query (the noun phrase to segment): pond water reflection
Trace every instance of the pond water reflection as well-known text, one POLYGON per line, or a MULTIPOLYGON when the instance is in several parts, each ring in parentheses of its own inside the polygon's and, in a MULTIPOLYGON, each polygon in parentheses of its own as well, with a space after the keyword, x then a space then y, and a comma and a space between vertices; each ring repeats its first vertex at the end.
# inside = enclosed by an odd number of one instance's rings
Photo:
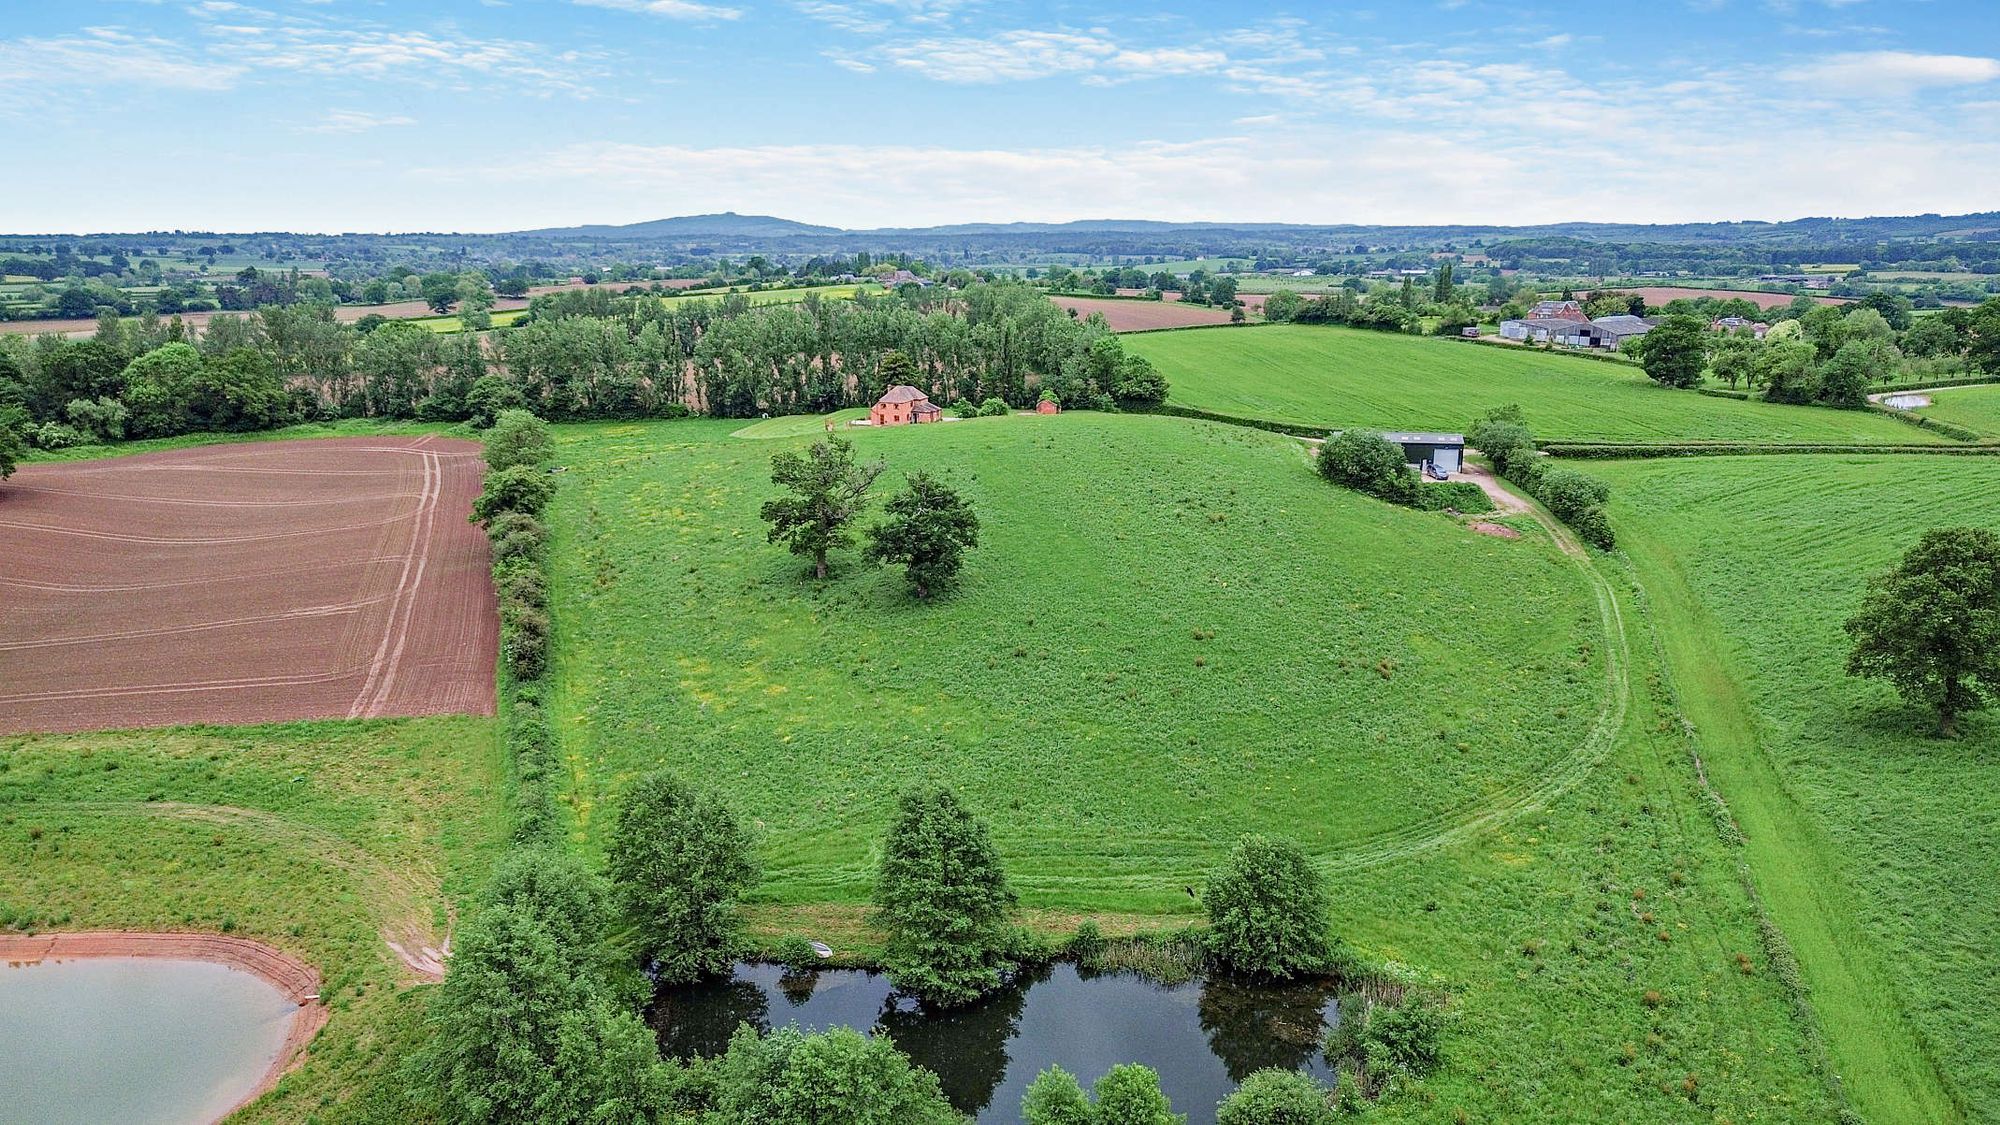
POLYGON ((661 992, 649 1016, 665 1054, 679 1058, 720 1054, 740 1022, 764 1030, 794 1024, 810 1032, 843 1025, 867 1031, 879 1027, 914 1061, 937 1073, 952 1104, 984 1121, 1015 1121, 1026 1085, 1043 1069, 1058 1064, 1089 1084, 1115 1064, 1137 1061, 1157 1070, 1174 1107, 1196 1125, 1213 1122, 1215 1106, 1249 1073, 1268 1066, 1300 1069, 1330 1083, 1333 1077, 1319 1050, 1327 1029, 1338 1022, 1338 996, 1329 981, 1262 986, 1220 977, 1166 986, 1131 974, 1088 975, 1065 963, 1037 969, 978 1005, 949 1012, 930 1012, 897 995, 881 974, 856 970, 829 970, 791 976, 774 965, 741 964, 732 978, 661 992))

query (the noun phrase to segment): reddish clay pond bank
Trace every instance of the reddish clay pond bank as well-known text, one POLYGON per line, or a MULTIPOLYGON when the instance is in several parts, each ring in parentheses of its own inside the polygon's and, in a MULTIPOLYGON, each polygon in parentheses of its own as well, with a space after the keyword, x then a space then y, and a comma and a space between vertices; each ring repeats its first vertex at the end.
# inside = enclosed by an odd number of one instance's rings
POLYGON ((327 1019, 317 969, 288 954, 249 939, 205 934, 88 932, 0 937, 0 1045, 0 1083, 16 1108, 32 1107, 35 1121, 182 1119, 219 1120, 269 1090, 296 1062, 327 1019))
POLYGON ((71 463, 26 465, 0 488, 0 606, 0 733, 464 713, 492 714, 498 627, 486 537, 466 519, 484 473, 477 443, 426 436, 278 441, 211 446, 71 463))

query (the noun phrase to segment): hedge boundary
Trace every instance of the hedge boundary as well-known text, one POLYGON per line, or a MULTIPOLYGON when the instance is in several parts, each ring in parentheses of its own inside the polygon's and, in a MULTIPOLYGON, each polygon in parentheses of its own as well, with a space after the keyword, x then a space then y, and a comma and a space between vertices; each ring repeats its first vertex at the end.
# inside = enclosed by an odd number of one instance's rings
POLYGON ((1987 435, 1955 424, 1936 420, 1912 411, 1898 409, 1871 402, 1867 409, 1903 423, 1932 431, 1961 442, 1980 443, 1987 440, 1987 435))
POLYGON ((1576 459, 1632 459, 1676 457, 1802 454, 1854 454, 1867 455, 1910 454, 1970 456, 2000 455, 2000 442, 1986 441, 1965 445, 1906 444, 1801 443, 1797 444, 1729 442, 1693 443, 1621 443, 1549 441, 1540 444, 1540 449, 1552 457, 1576 459))

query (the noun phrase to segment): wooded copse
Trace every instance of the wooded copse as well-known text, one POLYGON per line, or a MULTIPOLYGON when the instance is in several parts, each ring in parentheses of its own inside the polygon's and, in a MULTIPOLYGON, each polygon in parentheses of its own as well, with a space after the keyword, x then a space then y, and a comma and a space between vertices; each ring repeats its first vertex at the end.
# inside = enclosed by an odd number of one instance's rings
POLYGON ((1129 356, 1101 320, 1073 318, 1030 286, 1001 282, 936 293, 913 292, 759 307, 741 296, 667 304, 651 296, 615 297, 597 290, 540 296, 517 326, 492 333, 444 336, 412 322, 342 325, 325 304, 275 305, 241 317, 217 317, 198 334, 177 320, 149 317, 128 326, 108 317, 90 340, 0 338, 0 406, 20 405, 27 413, 26 441, 45 448, 212 430, 249 430, 336 417, 458 421, 480 413, 482 401, 522 405, 551 420, 630 419, 703 413, 731 417, 821 412, 873 402, 886 385, 885 362, 940 403, 1002 401, 1024 409, 1048 392, 1073 409, 1152 405, 1164 398, 1165 384, 1144 360, 1129 356))

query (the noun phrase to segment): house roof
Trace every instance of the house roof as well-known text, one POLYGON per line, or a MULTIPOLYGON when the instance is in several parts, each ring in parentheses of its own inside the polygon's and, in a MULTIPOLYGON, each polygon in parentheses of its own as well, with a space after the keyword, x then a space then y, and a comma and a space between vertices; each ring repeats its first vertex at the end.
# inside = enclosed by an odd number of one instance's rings
POLYGON ((1521 322, 1531 327, 1561 330, 1574 330, 1592 327, 1592 322, 1575 320, 1566 318, 1528 318, 1521 322))
POLYGON ((1654 322, 1640 317, 1624 314, 1596 318, 1590 323, 1615 332, 1629 334, 1642 333, 1655 326, 1654 322))
POLYGON ((929 399, 925 393, 910 385, 896 385, 889 388, 878 400, 878 404, 927 403, 929 399))
POLYGON ((1406 445, 1430 445, 1463 446, 1465 442, 1464 435, 1453 433, 1419 432, 1384 432, 1381 437, 1391 442, 1406 445))

